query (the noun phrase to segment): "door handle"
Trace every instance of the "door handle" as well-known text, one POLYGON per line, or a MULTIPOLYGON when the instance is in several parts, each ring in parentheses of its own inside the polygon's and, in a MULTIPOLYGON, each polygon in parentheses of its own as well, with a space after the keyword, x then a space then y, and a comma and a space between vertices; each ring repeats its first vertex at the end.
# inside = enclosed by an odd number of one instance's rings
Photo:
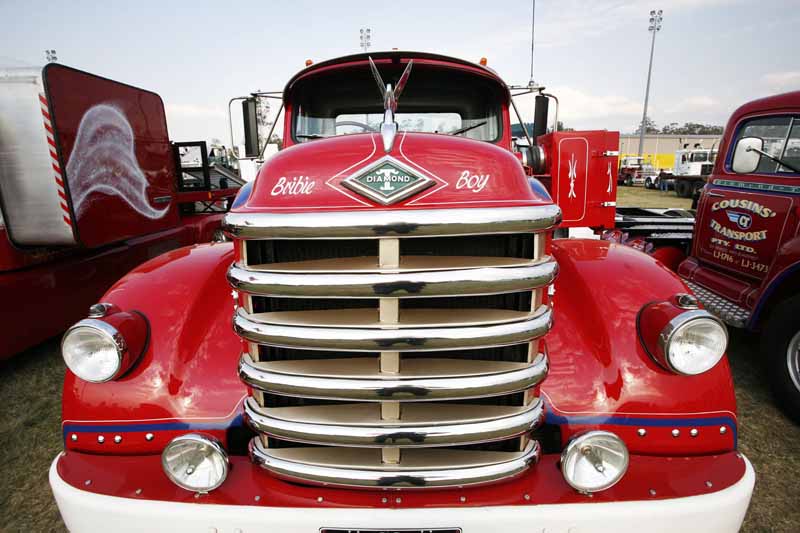
POLYGON ((707 194, 708 196, 717 197, 724 197, 724 194, 711 191, 704 193, 707 194))

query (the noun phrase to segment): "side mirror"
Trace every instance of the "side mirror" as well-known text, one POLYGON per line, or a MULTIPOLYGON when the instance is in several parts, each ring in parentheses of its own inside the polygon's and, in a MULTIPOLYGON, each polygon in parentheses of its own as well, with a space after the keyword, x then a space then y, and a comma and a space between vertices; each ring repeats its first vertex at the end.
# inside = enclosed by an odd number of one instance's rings
POLYGON ((757 137, 743 137, 737 142, 733 157, 732 166, 732 170, 737 173, 744 174, 752 173, 757 169, 761 159, 761 154, 758 152, 763 151, 764 140, 757 137))

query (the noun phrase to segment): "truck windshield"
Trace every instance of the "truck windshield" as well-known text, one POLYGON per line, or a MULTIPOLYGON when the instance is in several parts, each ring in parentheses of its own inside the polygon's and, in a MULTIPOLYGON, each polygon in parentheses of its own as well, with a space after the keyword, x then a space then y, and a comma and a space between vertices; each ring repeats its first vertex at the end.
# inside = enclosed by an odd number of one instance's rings
POLYGON ((697 152, 693 154, 692 155, 692 161, 695 162, 707 162, 708 160, 708 154, 704 152, 697 152))
MULTIPOLYGON (((477 75, 459 70, 436 68, 424 65, 414 65, 405 89, 399 99, 395 118, 401 131, 424 132, 444 134, 456 133, 464 137, 485 141, 494 141, 500 138, 501 132, 500 110, 503 97, 495 84, 477 75), (462 133, 457 132, 472 127, 462 133)), ((378 131, 383 118, 383 103, 377 86, 369 70, 366 66, 336 69, 299 80, 293 96, 293 131, 296 142, 304 142, 324 137, 378 131)), ((385 81, 394 85, 401 72, 400 66, 378 64, 385 81)))

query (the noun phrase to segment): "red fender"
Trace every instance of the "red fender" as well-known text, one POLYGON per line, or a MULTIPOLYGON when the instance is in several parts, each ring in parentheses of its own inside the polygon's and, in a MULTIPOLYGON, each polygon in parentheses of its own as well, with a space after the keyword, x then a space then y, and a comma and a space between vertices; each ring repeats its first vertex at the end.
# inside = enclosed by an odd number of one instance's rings
POLYGON ((228 242, 186 247, 169 252, 139 266, 115 284, 101 300, 118 305, 123 311, 136 310, 144 314, 150 325, 149 345, 139 361, 122 378, 106 383, 89 383, 79 379, 67 370, 64 382, 62 424, 67 449, 122 454, 160 453, 171 438, 188 430, 200 430, 214 435, 226 443, 226 430, 241 423, 241 403, 247 389, 237 376, 237 365, 242 343, 232 330, 233 299, 225 275, 233 257, 233 245, 228 242), (104 443, 97 442, 98 433, 104 433, 104 443), (121 443, 111 442, 115 435, 121 436, 121 443), (149 440, 145 437, 149 432, 155 435, 149 440))
POLYGON ((726 356, 711 371, 695 376, 680 376, 664 369, 650 358, 639 339, 636 325, 638 311, 647 303, 666 299, 677 293, 689 292, 681 280, 653 257, 626 246, 605 241, 569 239, 553 241, 553 253, 561 266, 553 297, 554 327, 546 337, 552 369, 541 388, 549 406, 548 422, 561 424, 563 441, 579 431, 601 428, 616 432, 624 438, 633 453, 681 455, 713 453, 734 449, 736 436, 736 406, 729 366, 726 356), (638 436, 642 429, 646 436, 638 436))

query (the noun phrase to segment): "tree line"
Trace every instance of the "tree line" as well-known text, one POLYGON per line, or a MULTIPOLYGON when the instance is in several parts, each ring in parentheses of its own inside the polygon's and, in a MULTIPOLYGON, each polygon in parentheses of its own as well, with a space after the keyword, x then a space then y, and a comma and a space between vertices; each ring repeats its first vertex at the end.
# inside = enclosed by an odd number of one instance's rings
MULTIPOLYGON (((660 128, 650 117, 646 117, 645 122, 646 127, 645 132, 648 134, 689 135, 721 135, 723 132, 723 126, 692 122, 685 122, 682 126, 675 122, 665 125, 660 128)), ((641 131, 641 124, 639 124, 634 133, 639 134, 641 131)))

